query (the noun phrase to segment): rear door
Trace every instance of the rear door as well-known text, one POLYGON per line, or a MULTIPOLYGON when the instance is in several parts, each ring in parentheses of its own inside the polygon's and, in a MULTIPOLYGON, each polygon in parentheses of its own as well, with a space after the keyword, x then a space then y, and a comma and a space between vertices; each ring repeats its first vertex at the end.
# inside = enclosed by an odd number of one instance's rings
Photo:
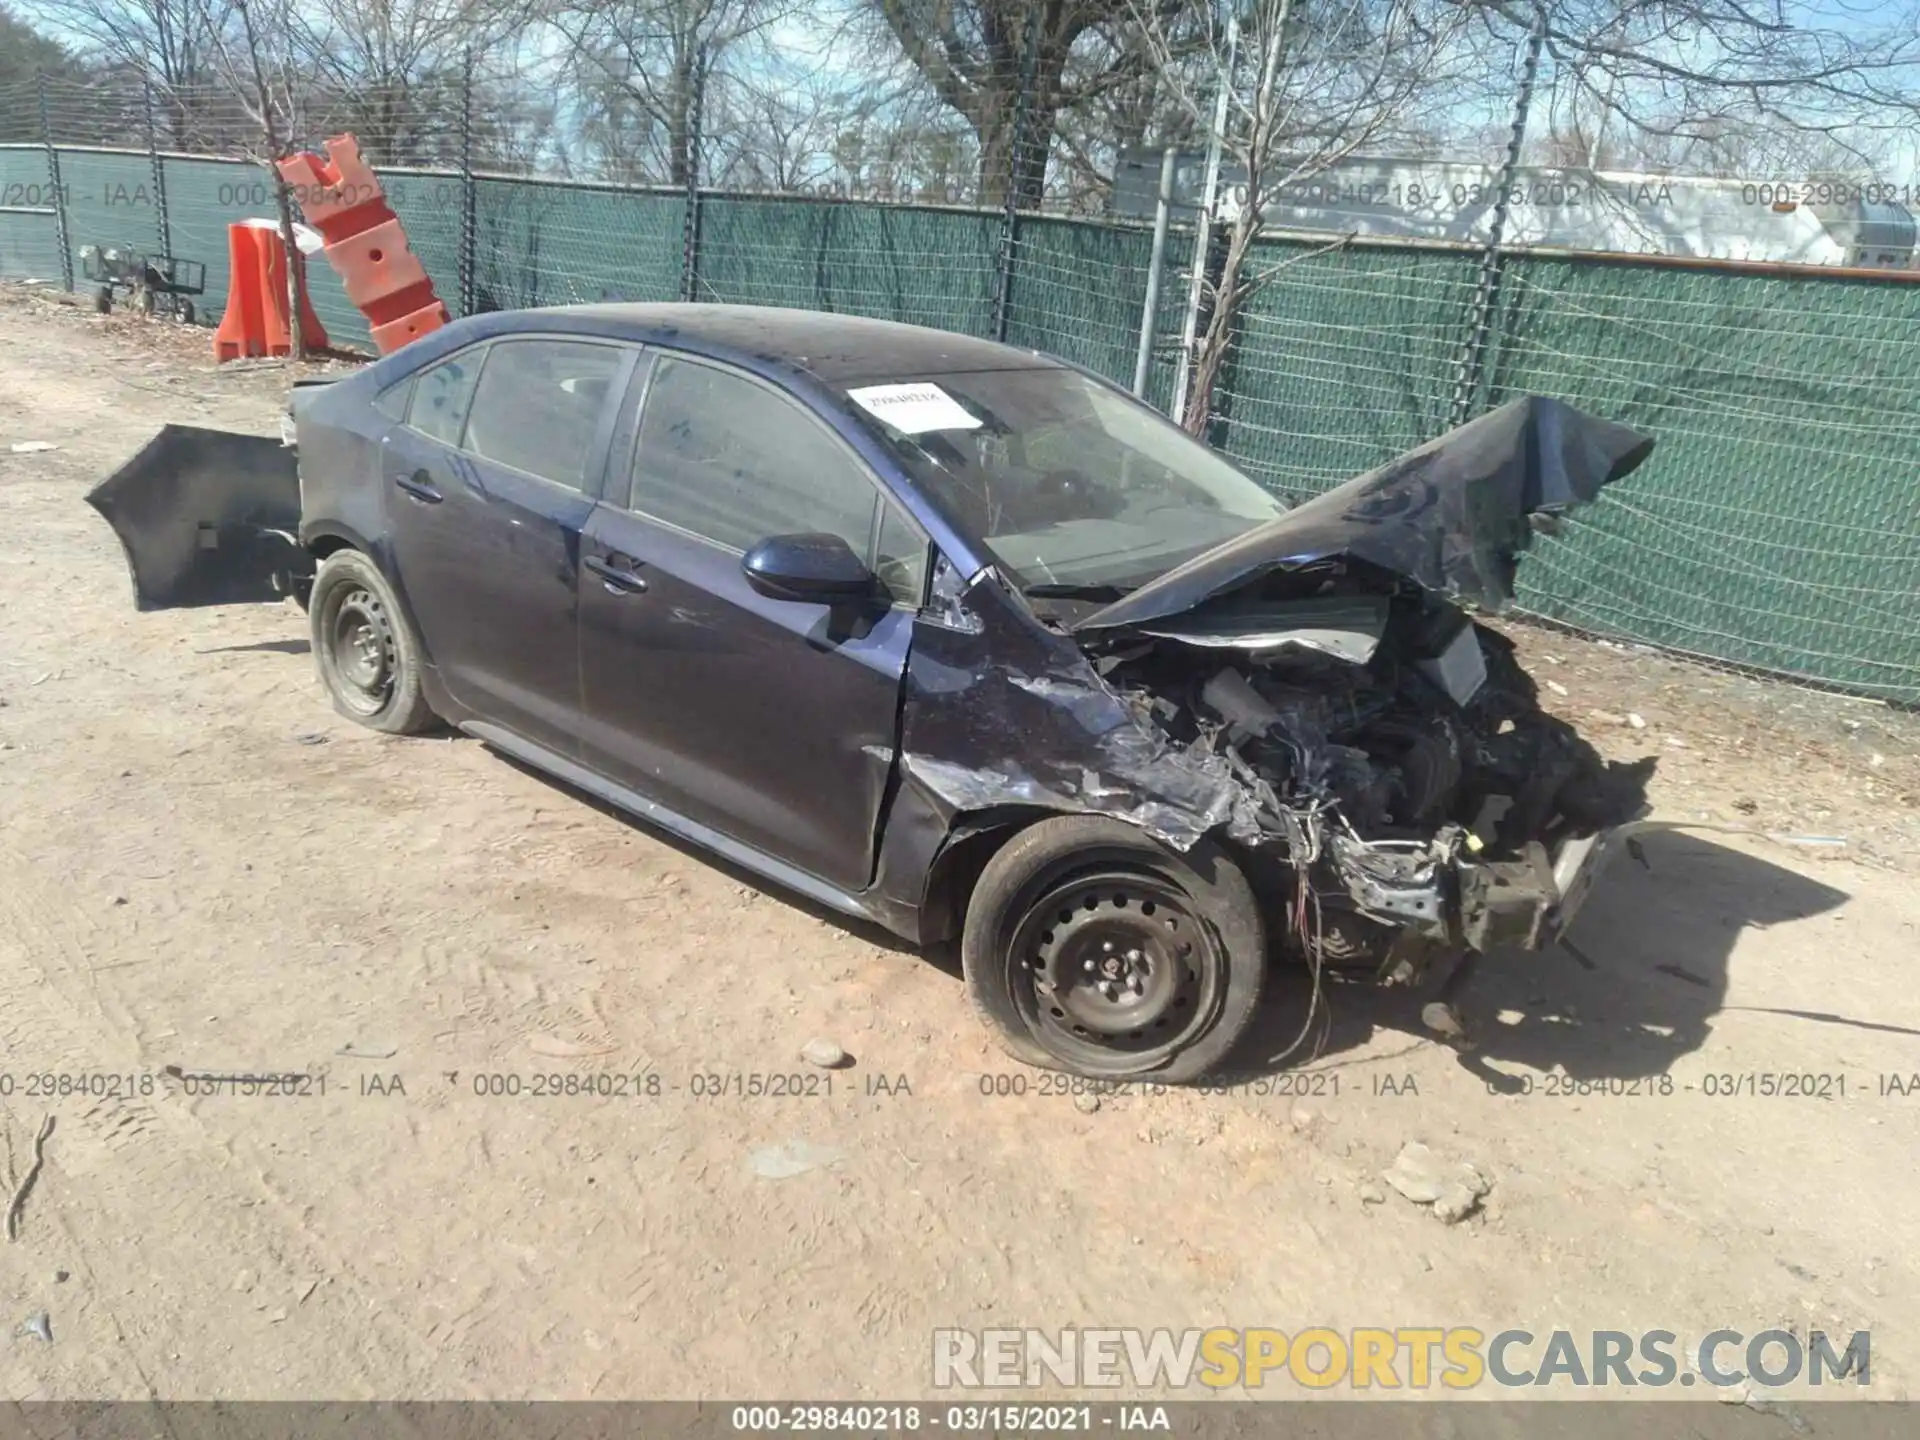
POLYGON ((857 455, 804 405, 755 377, 680 355, 659 354, 632 388, 604 500, 586 529, 580 610, 585 752, 588 765, 693 820, 851 893, 870 883, 875 836, 893 762, 901 688, 914 615, 925 590, 928 540, 881 491, 857 455), (888 589, 868 605, 839 607, 766 598, 748 586, 740 565, 745 550, 772 534, 837 533, 877 567, 888 589))
POLYGON ((390 431, 384 449, 384 479, 398 574, 430 655, 448 692, 460 706, 560 754, 575 755, 579 700, 576 615, 581 532, 592 510, 619 397, 635 354, 631 347, 569 337, 515 337, 464 350, 421 372, 414 380, 405 423, 390 431))

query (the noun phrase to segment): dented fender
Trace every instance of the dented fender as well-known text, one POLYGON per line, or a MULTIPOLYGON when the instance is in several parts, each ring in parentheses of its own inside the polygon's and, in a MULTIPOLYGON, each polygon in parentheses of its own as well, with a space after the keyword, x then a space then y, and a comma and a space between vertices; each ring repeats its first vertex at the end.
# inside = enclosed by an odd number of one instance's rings
POLYGON ((1249 795, 1223 760, 1202 761, 1172 744, 1107 685, 1077 643, 1046 631, 989 570, 967 583, 944 562, 935 572, 935 602, 918 620, 906 672, 902 720, 901 779, 931 797, 947 817, 1002 807, 1112 816, 1132 823, 1182 852, 1216 829, 1252 842, 1262 836, 1249 795))

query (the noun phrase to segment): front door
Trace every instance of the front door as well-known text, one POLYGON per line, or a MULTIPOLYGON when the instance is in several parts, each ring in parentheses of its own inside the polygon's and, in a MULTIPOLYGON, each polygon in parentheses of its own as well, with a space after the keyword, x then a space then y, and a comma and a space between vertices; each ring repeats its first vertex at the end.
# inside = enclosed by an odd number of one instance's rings
POLYGON ((406 424, 394 427, 383 446, 385 487, 400 581, 442 683, 459 706, 559 753, 574 756, 579 710, 576 614, 581 533, 593 509, 615 405, 634 354, 628 347, 571 339, 503 339, 432 366, 415 380, 406 424))
POLYGON ((597 770, 693 820, 851 893, 870 883, 876 831, 894 758, 902 680, 924 568, 927 540, 889 503, 854 452, 798 402, 753 377, 670 354, 656 358, 635 426, 638 443, 610 462, 608 492, 584 534, 580 614, 585 759, 597 770), (885 586, 869 604, 843 606, 771 599, 750 588, 740 567, 744 551, 768 536, 805 532, 839 534, 882 573, 885 586))

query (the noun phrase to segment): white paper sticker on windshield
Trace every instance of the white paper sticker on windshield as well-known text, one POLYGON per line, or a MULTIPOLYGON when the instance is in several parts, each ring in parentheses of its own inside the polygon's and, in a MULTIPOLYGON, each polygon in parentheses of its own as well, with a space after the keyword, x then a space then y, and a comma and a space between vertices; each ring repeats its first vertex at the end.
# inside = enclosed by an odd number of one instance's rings
POLYGON ((914 435, 929 431, 978 428, 982 422, 968 412, 938 385, 922 382, 873 386, 849 390, 847 395, 858 405, 903 434, 914 435))

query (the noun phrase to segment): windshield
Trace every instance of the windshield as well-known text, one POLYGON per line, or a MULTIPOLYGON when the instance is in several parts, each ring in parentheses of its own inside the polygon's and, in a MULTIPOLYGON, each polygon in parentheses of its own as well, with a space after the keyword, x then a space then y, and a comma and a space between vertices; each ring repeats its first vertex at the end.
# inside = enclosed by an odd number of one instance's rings
POLYGON ((1162 417, 1073 370, 1062 368, 949 374, 887 384, 856 384, 845 391, 857 414, 901 461, 914 481, 956 527, 979 537, 1010 580, 1031 594, 1120 594, 1285 512, 1283 503, 1162 417))

